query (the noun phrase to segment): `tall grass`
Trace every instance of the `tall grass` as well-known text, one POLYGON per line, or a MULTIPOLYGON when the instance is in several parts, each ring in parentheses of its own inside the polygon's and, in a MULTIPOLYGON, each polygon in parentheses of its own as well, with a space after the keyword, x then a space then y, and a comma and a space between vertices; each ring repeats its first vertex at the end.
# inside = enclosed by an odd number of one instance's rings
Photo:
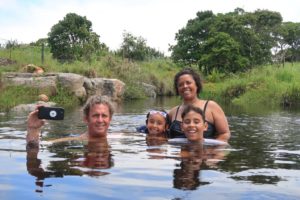
POLYGON ((9 50, 4 49, 0 49, 0 57, 9 58, 18 62, 16 64, 5 67, 4 66, 0 67, 0 72, 15 71, 22 72, 27 64, 32 64, 43 67, 46 72, 63 72, 80 74, 89 77, 112 78, 121 80, 126 84, 126 88, 124 96, 126 98, 144 98, 145 94, 141 83, 144 82, 149 84, 153 84, 157 88, 159 95, 173 94, 173 78, 178 69, 172 62, 167 59, 153 60, 142 62, 132 62, 117 56, 113 53, 109 53, 93 56, 91 60, 87 61, 77 61, 70 63, 61 63, 52 58, 49 48, 45 47, 44 57, 44 61, 42 64, 41 55, 41 47, 34 47, 25 45, 20 47, 9 50))
MULTIPOLYGON (((156 86, 159 95, 174 95, 173 82, 173 77, 181 69, 168 59, 151 60, 146 62, 132 62, 121 58, 112 53, 108 53, 101 55, 94 55, 90 61, 78 61, 71 63, 61 63, 52 58, 49 48, 45 47, 45 59, 43 64, 41 61, 41 47, 22 46, 11 51, 0 49, 0 57, 11 57, 12 60, 17 60, 16 64, 8 66, 0 66, 0 73, 8 71, 21 71, 24 66, 30 63, 41 66, 48 72, 67 72, 80 74, 89 77, 101 77, 118 79, 124 82, 126 86, 124 97, 129 99, 138 98, 144 98, 145 94, 141 83, 144 82, 156 86)), ((300 89, 300 63, 294 63, 294 65, 286 64, 284 68, 270 65, 257 67, 245 73, 227 75, 214 71, 210 76, 204 77, 204 88, 200 98, 233 103, 239 105, 250 105, 279 106, 279 105, 290 106, 299 105, 300 101, 299 93, 300 89)), ((67 101, 63 96, 58 96, 56 100, 62 102, 67 101)), ((69 94, 62 92, 59 93, 71 99, 69 94)), ((1 91, 0 100, 3 96, 1 91)), ((5 101, 9 104, 9 100, 5 101)))
POLYGON ((33 102, 38 100, 39 91, 37 89, 20 86, 15 86, 13 87, 8 87, 6 88, 1 90, 0 103, 0 111, 7 111, 11 108, 20 104, 32 103, 33 102))
POLYGON ((293 64, 295 65, 288 64, 284 67, 279 68, 271 65, 258 67, 248 72, 237 75, 232 75, 226 78, 221 81, 214 84, 214 89, 212 93, 208 88, 208 90, 215 96, 211 98, 221 101, 231 102, 238 105, 262 105, 266 106, 275 107, 279 105, 288 106, 300 106, 300 63, 293 64))

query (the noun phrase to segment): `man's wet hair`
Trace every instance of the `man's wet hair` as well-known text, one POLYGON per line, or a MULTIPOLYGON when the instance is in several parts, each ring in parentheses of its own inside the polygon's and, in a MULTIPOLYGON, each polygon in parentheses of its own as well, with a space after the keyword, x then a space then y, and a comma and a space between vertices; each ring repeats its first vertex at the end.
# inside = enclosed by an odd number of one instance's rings
POLYGON ((112 105, 111 102, 110 98, 106 97, 108 96, 93 95, 95 96, 91 96, 87 101, 83 107, 83 112, 85 116, 88 116, 90 111, 90 108, 95 105, 98 104, 108 105, 106 106, 109 108, 110 118, 113 116, 114 110, 112 105))

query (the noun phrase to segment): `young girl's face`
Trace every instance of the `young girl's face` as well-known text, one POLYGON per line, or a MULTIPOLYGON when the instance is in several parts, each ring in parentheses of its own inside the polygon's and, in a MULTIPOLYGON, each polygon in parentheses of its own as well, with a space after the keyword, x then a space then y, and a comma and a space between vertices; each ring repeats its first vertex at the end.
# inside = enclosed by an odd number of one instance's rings
POLYGON ((182 131, 186 134, 185 135, 189 141, 202 141, 203 139, 203 133, 207 128, 207 123, 203 121, 203 120, 202 116, 198 113, 193 111, 191 111, 187 113, 183 119, 181 126, 182 131))
POLYGON ((150 114, 148 120, 147 124, 148 134, 153 135, 160 135, 165 133, 166 129, 166 121, 165 117, 158 113, 153 113, 155 114, 150 114))

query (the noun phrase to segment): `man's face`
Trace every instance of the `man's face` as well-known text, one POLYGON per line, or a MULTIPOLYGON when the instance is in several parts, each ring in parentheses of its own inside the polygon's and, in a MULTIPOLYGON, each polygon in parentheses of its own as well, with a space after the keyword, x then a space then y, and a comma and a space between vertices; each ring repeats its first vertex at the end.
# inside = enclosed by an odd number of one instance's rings
POLYGON ((89 115, 84 117, 86 118, 84 120, 87 124, 88 128, 88 132, 89 136, 94 137, 106 137, 107 133, 111 120, 112 116, 110 116, 110 114, 108 106, 104 104, 95 104, 90 108, 89 115))

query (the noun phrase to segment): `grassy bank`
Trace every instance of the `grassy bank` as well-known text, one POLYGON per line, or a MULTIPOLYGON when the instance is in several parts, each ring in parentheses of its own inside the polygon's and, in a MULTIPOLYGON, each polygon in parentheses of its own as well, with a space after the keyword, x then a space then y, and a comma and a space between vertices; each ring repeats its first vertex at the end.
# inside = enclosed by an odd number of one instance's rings
POLYGON ((271 65, 258 67, 246 73, 228 76, 224 79, 217 79, 218 81, 214 83, 206 83, 204 95, 207 98, 211 98, 220 101, 224 101, 243 106, 243 105, 256 106, 258 105, 263 106, 276 107, 280 106, 289 107, 296 107, 300 106, 300 63, 294 63, 293 65, 289 63, 284 66, 286 67, 278 67, 271 65))
MULTIPOLYGON (((49 49, 46 48, 44 62, 42 65, 41 56, 41 48, 25 46, 14 49, 10 52, 2 49, 0 51, 0 58, 9 58, 17 62, 13 64, 0 66, 0 72, 17 71, 21 72, 26 64, 32 63, 43 67, 46 72, 70 72, 80 74, 89 77, 95 77, 116 78, 126 83, 126 87, 125 98, 145 98, 145 95, 139 83, 144 82, 156 86, 160 95, 174 95, 173 82, 174 75, 181 69, 167 59, 155 60, 151 60, 144 62, 130 62, 114 55, 109 53, 95 57, 89 62, 60 63, 52 58, 49 49)), ((300 63, 286 64, 284 68, 270 65, 257 67, 246 73, 227 75, 220 74, 216 72, 209 76, 204 78, 204 90, 200 98, 216 100, 218 102, 224 102, 236 104, 242 106, 257 106, 257 105, 274 107, 285 106, 293 107, 300 105, 300 63)), ((0 88, 1 93, 0 100, 0 110, 4 110, 21 103, 27 103, 36 100, 39 91, 30 90, 18 87, 4 88, 1 89, 1 81, 0 88)), ((65 91, 60 91, 58 95, 50 99, 64 106, 73 105, 76 100, 69 94, 65 91)))
MULTIPOLYGON (((49 48, 45 48, 44 61, 42 64, 41 55, 41 48, 32 46, 21 46, 12 50, 0 49, 0 58, 4 58, 17 62, 6 65, 4 64, 0 66, 0 76, 2 72, 24 72, 24 67, 28 64, 33 64, 42 67, 47 72, 67 72, 80 74, 89 77, 101 77, 118 79, 126 83, 126 88, 124 98, 129 99, 144 98, 146 97, 144 91, 141 87, 142 82, 156 86, 160 95, 171 95, 174 93, 173 88, 173 77, 179 69, 174 63, 167 59, 153 60, 142 62, 131 62, 127 60, 110 53, 96 56, 89 62, 60 63, 56 60, 52 59, 49 48)), ((1 88, 1 81, 0 84, 0 89, 1 93, 0 100, 0 109, 3 110, 3 106, 7 108, 11 107, 20 103, 26 103, 36 99, 38 92, 24 88, 22 88, 27 91, 26 95, 18 92, 22 89, 19 87, 1 88), (10 100, 11 96, 15 96, 16 100, 12 101, 10 100)), ((71 96, 64 93, 60 93, 59 96, 49 98, 65 106, 71 101, 69 100, 71 96)))

